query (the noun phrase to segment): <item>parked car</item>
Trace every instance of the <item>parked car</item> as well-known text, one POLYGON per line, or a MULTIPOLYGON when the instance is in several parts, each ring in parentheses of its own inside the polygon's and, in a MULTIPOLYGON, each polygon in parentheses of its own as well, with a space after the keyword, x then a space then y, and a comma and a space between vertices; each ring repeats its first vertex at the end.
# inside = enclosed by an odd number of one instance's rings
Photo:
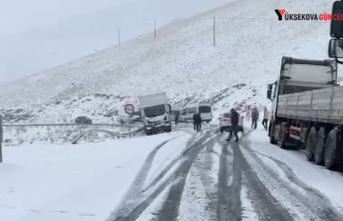
MULTIPOLYGON (((231 127, 231 113, 226 112, 226 113, 221 114, 219 118, 219 128, 221 133, 223 133, 225 131, 230 131, 231 127)), ((242 132, 244 131, 243 126, 243 118, 242 118, 239 113, 239 120, 238 127, 238 131, 242 132)))
POLYGON ((92 124, 92 120, 89 118, 85 116, 80 116, 76 118, 75 121, 76 124, 92 124))

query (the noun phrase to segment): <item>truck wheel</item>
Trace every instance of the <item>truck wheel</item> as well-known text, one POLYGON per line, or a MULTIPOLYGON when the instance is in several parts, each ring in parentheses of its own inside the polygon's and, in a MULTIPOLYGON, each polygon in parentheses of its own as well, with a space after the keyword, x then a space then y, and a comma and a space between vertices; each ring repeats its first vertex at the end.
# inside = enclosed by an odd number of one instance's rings
POLYGON ((275 136, 274 132, 275 134, 274 130, 275 132, 274 128, 274 124, 270 124, 269 127, 269 134, 270 140, 269 138, 270 143, 274 145, 277 144, 277 139, 276 141, 275 136))
POLYGON ((325 136, 325 129, 322 127, 321 127, 318 132, 317 135, 315 147, 314 152, 314 159, 315 163, 319 165, 323 164, 324 158, 324 154, 325 136))
POLYGON ((286 142, 288 139, 286 132, 286 124, 284 123, 281 124, 280 133, 280 141, 279 145, 281 149, 285 149, 286 147, 286 143, 288 142, 286 142))
POLYGON ((223 133, 223 129, 221 127, 220 129, 220 133, 223 133))
POLYGON ((309 161, 314 161, 314 151, 316 140, 316 131, 315 127, 311 127, 310 131, 307 138, 306 145, 306 156, 309 161))
POLYGON ((337 139, 337 129, 332 129, 329 133, 327 137, 327 139, 325 145, 324 164, 327 169, 333 169, 333 167, 334 167, 338 157, 338 148, 339 148, 337 144, 338 144, 337 139))

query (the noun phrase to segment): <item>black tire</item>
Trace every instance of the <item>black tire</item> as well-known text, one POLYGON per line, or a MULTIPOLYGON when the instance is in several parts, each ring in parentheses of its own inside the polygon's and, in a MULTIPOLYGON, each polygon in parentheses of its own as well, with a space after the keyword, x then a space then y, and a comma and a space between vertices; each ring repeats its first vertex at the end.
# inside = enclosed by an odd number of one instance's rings
POLYGON ((314 160, 314 151, 316 140, 316 131, 315 127, 311 127, 311 128, 308 135, 306 142, 306 156, 309 161, 313 162, 314 160))
POLYGON ((316 137, 316 141, 314 151, 314 160, 316 164, 321 165, 323 164, 324 160, 325 136, 325 131, 324 127, 321 127, 318 132, 316 137))
POLYGON ((287 136, 286 131, 287 128, 285 123, 283 123, 281 124, 280 133, 280 138, 279 147, 282 149, 286 149, 287 146, 286 146, 288 138, 288 134, 287 136))
POLYGON ((224 132, 222 128, 220 128, 220 133, 223 133, 224 132))
POLYGON ((325 168, 329 169, 333 169, 333 168, 335 165, 337 157, 337 147, 338 149, 337 140, 337 129, 332 129, 329 133, 327 137, 327 139, 325 143, 324 163, 325 168))
POLYGON ((277 144, 277 140, 275 139, 275 135, 274 124, 272 124, 270 123, 268 132, 270 133, 268 134, 270 139, 269 140, 270 143, 274 145, 277 144))

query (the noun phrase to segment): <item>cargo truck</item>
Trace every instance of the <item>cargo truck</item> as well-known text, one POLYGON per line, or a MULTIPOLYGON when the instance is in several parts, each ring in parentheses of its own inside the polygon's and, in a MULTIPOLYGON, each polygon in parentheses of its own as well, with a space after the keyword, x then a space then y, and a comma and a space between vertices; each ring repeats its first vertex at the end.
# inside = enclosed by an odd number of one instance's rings
POLYGON ((337 62, 334 60, 308 60, 282 57, 280 74, 277 80, 273 83, 268 85, 267 95, 268 99, 272 100, 272 106, 268 134, 270 139, 270 143, 277 144, 282 148, 288 147, 288 145, 300 146, 305 149, 307 159, 314 162, 319 165, 323 165, 329 169, 338 168, 335 166, 342 166, 343 160, 343 133, 342 129, 343 121, 343 86, 337 85, 337 62))
POLYGON ((139 97, 139 110, 144 126, 145 133, 148 135, 154 134, 160 132, 172 132, 172 127, 170 119, 171 109, 166 93, 157 93, 153 94, 139 97))

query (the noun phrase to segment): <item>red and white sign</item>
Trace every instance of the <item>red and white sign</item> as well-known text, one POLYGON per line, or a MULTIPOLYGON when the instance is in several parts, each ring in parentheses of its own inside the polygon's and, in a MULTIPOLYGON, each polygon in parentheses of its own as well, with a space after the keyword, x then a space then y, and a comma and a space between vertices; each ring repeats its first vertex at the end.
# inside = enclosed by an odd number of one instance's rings
POLYGON ((134 106, 131 104, 126 104, 124 108, 125 112, 128 114, 132 114, 134 111, 134 106))

